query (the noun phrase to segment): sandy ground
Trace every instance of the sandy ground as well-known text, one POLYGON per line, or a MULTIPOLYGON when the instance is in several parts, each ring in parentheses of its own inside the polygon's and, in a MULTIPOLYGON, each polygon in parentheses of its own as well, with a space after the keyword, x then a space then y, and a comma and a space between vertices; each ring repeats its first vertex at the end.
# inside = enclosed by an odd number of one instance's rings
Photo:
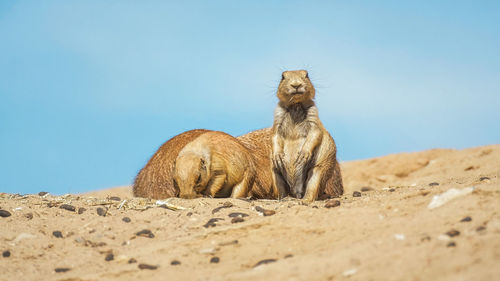
POLYGON ((400 154, 342 164, 346 189, 345 195, 338 199, 305 205, 296 200, 270 201, 252 201, 225 199, 204 199, 186 200, 175 198, 168 201, 168 206, 158 206, 155 201, 132 197, 128 186, 78 195, 54 196, 0 194, 0 214, 7 217, 0 217, 0 280, 345 280, 499 280, 500 272, 500 144, 463 150, 433 150, 416 153, 400 154), (427 208, 434 196, 453 188, 463 190, 474 187, 472 192, 456 198, 435 209, 427 208), (355 191, 360 191, 360 197, 353 196, 355 191), (268 210, 264 217, 260 208, 268 210))

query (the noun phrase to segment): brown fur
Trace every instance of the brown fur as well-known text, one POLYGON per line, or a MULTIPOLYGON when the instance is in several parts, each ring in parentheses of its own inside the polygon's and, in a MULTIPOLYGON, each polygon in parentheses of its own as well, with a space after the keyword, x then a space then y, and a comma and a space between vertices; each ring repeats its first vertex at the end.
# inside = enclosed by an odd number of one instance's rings
POLYGON ((173 175, 175 184, 180 190, 180 197, 185 198, 192 198, 204 196, 242 198, 247 197, 250 190, 253 185, 256 171, 253 157, 247 149, 235 138, 225 133, 216 131, 203 134, 184 146, 176 158, 173 175))
POLYGON ((273 193, 280 198, 290 195, 311 202, 326 195, 338 196, 343 193, 343 188, 339 165, 336 159, 336 148, 334 140, 322 124, 319 118, 317 109, 314 102, 315 90, 305 70, 285 71, 277 91, 279 102, 275 110, 272 132, 272 152, 271 156, 272 164, 273 193))
POLYGON ((138 174, 135 179, 133 186, 133 196, 157 199, 161 199, 178 196, 179 190, 175 188, 172 176, 174 168, 174 162, 178 154, 186 144, 190 142, 199 136, 210 131, 202 129, 196 129, 194 130, 186 131, 172 138, 163 144, 150 159, 143 169, 138 174))
POLYGON ((251 153, 255 161, 256 168, 257 170, 255 182, 251 192, 252 198, 261 199, 278 199, 273 195, 272 188, 271 159, 270 160, 271 150, 271 142, 272 132, 271 128, 265 128, 248 133, 237 138, 251 153))

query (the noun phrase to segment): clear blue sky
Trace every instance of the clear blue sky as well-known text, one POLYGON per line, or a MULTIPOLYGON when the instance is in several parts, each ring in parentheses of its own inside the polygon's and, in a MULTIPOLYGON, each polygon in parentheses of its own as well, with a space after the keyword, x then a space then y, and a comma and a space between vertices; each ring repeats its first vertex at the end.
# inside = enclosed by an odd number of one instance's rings
POLYGON ((236 135, 271 125, 276 99, 274 95, 282 70, 307 68, 317 89, 317 102, 322 120, 337 142, 339 158, 344 161, 433 148, 461 148, 500 143, 500 1, 365 1, 18 1, 2 0, 0 7, 0 192, 27 193, 46 191, 58 194, 91 190, 131 183, 135 175, 162 143, 180 132, 195 128, 221 130, 236 135))

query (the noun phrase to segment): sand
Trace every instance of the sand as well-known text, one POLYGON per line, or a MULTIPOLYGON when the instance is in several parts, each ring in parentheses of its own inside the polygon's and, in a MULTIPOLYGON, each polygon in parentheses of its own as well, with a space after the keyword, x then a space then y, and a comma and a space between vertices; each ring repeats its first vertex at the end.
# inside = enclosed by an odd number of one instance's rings
POLYGON ((0 280, 374 280, 498 280, 500 273, 500 144, 462 150, 439 149, 414 153, 405 153, 365 160, 342 163, 346 192, 341 198, 304 205, 299 200, 287 199, 280 202, 267 200, 200 199, 188 200, 175 198, 168 200, 168 207, 156 205, 156 201, 131 197, 130 186, 89 193, 60 196, 0 194, 0 208, 12 215, 0 218, 0 280), (433 197, 453 188, 459 191, 473 186, 473 191, 462 195, 436 208, 428 209, 433 197), (74 206, 74 211, 62 208, 63 203, 74 206), (244 217, 233 219, 234 213, 243 213, 244 217), (268 216, 263 216, 260 208, 266 209, 268 216))

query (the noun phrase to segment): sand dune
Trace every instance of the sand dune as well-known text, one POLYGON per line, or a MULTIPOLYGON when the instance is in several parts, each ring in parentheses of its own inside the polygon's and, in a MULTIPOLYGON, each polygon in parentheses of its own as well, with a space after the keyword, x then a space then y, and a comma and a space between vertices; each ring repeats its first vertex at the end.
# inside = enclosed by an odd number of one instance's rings
POLYGON ((287 199, 280 202, 269 200, 198 199, 186 200, 175 198, 168 200, 168 206, 158 206, 155 201, 131 197, 130 187, 121 187, 78 195, 52 196, 0 194, 0 208, 4 217, 0 217, 0 280, 213 280, 498 280, 500 259, 500 144, 462 150, 438 149, 414 153, 403 153, 365 160, 342 163, 346 192, 341 198, 304 205, 300 201, 287 199), (433 198, 451 189, 470 191, 457 197, 432 210, 428 207, 433 198))

